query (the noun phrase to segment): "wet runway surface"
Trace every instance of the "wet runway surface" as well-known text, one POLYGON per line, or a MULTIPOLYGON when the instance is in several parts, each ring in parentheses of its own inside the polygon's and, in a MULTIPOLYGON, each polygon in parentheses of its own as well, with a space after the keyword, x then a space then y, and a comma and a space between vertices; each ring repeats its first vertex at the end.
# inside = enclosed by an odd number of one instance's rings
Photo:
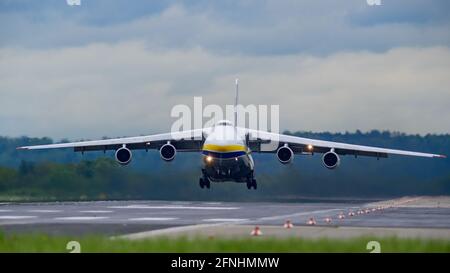
POLYGON ((265 203, 221 202, 184 202, 162 201, 103 201, 99 202, 65 202, 43 203, 0 203, 0 230, 9 233, 25 233, 34 232, 56 234, 96 234, 117 235, 172 227, 206 224, 267 225, 282 225, 288 218, 297 226, 306 225, 312 217, 317 226, 324 225, 367 227, 443 228, 450 228, 450 207, 428 206, 424 207, 404 206, 400 204, 390 205, 362 203, 265 203), (326 218, 331 218, 331 223, 324 222, 326 218))

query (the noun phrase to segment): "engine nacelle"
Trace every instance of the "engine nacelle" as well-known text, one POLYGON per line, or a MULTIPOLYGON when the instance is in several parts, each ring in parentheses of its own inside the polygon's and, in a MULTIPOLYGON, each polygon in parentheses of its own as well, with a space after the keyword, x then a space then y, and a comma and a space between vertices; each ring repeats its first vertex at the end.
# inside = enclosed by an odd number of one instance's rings
POLYGON ((329 151, 323 155, 322 160, 325 167, 329 169, 334 169, 338 167, 340 163, 340 157, 333 151, 329 151))
POLYGON ((115 158, 118 163, 122 165, 126 165, 130 163, 132 158, 132 151, 125 147, 120 147, 122 148, 117 149, 115 153, 115 158))
POLYGON ((293 151, 287 146, 282 146, 284 147, 280 147, 277 151, 277 155, 278 159, 282 164, 286 164, 290 163, 293 159, 294 155, 293 151))
POLYGON ((171 161, 175 158, 176 152, 176 148, 171 144, 164 144, 160 149, 160 155, 163 160, 167 161, 171 161))

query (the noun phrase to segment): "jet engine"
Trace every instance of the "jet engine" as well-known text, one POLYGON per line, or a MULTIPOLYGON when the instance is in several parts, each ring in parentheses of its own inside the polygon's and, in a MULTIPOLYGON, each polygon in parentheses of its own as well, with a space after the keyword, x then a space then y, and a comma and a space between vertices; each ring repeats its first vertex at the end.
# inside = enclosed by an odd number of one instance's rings
POLYGON ((282 164, 286 164, 290 163, 293 159, 294 155, 293 151, 287 146, 282 146, 284 147, 280 147, 277 151, 277 155, 278 159, 282 164))
POLYGON ((175 157, 176 153, 176 149, 173 145, 168 143, 169 144, 164 144, 160 149, 160 155, 163 160, 168 161, 172 161, 175 157))
POLYGON ((322 160, 325 167, 329 169, 334 169, 339 166, 340 162, 340 157, 333 151, 329 151, 323 155, 322 160))
POLYGON ((126 165, 130 163, 132 158, 132 151, 125 147, 120 147, 122 148, 117 149, 115 153, 115 158, 118 163, 122 165, 126 165))

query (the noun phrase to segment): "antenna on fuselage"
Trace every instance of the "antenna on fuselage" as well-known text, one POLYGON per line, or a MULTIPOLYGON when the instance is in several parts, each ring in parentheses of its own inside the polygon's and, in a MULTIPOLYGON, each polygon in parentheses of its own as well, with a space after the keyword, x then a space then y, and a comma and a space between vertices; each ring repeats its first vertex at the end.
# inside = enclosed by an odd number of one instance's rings
POLYGON ((236 91, 235 96, 234 113, 234 126, 237 127, 238 116, 237 115, 238 98, 239 94, 239 80, 240 79, 236 78, 235 83, 235 89, 236 91))

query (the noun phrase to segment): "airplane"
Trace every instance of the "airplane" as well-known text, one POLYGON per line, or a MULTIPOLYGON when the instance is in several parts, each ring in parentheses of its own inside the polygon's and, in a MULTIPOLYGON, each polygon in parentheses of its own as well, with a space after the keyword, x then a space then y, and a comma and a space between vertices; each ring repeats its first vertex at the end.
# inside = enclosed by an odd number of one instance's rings
POLYGON ((211 127, 206 128, 143 136, 54 144, 17 147, 21 150, 34 150, 64 148, 73 148, 75 152, 81 152, 115 150, 115 160, 121 165, 128 165, 132 159, 132 150, 144 149, 148 151, 151 149, 158 150, 163 161, 172 161, 176 156, 177 152, 196 152, 201 154, 202 160, 202 174, 199 180, 199 187, 209 189, 212 182, 221 182, 230 181, 240 183, 246 183, 248 189, 257 189, 257 183, 255 177, 255 164, 252 157, 252 153, 275 153, 279 161, 283 164, 287 164, 293 162, 294 154, 309 155, 316 153, 322 154, 322 163, 328 169, 336 169, 340 164, 340 156, 348 155, 384 158, 391 154, 396 155, 437 158, 447 158, 443 155, 417 152, 358 145, 313 139, 275 133, 266 131, 237 127, 238 81, 236 78, 236 91, 234 109, 234 124, 227 120, 221 120, 211 127))

